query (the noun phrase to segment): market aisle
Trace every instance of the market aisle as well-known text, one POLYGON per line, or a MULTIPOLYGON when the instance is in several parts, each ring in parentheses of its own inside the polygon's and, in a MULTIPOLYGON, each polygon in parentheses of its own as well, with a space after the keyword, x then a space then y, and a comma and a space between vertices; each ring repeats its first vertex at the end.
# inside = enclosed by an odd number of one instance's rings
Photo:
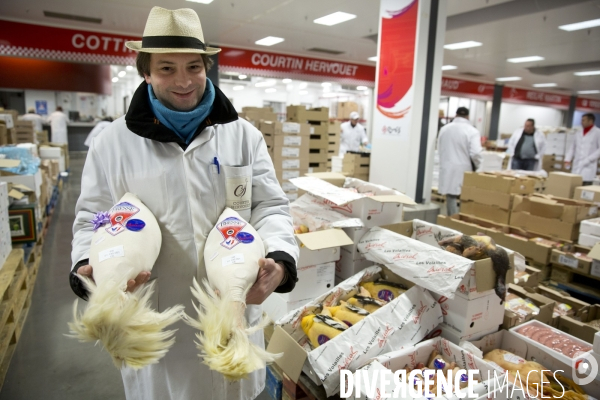
POLYGON ((75 204, 80 193, 81 175, 85 155, 76 155, 71 153, 71 173, 63 188, 45 240, 39 274, 35 284, 31 307, 2 389, 0 393, 0 400, 18 399, 29 400, 76 400, 85 399, 112 400, 125 399, 120 373, 113 365, 109 356, 99 348, 88 343, 84 344, 64 336, 68 331, 67 322, 71 320, 72 306, 76 297, 71 290, 68 283, 68 273, 71 263, 70 256, 75 204))

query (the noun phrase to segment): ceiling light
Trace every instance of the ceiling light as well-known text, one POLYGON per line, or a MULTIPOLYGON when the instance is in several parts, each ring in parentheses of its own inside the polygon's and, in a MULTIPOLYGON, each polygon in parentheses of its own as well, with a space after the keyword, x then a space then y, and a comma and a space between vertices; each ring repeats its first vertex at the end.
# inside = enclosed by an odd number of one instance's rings
POLYGON ((129 65, 127 67, 126 65, 126 70, 129 71, 133 70, 133 66, 129 65))
POLYGON ((265 81, 257 82, 255 85, 255 87, 267 87, 276 85, 276 82, 273 80, 269 80, 265 81))
POLYGON ((541 61, 545 59, 544 57, 538 56, 528 56, 526 57, 510 58, 506 60, 511 63, 520 63, 537 61, 541 61))
POLYGON ((567 31, 572 31, 591 28, 600 26, 600 19, 596 19, 594 20, 590 20, 577 23, 570 24, 564 25, 559 26, 559 29, 567 31))
POLYGON ((368 60, 371 61, 376 62, 378 61, 378 57, 376 56, 372 56, 374 57, 369 57, 368 60))
POLYGON ((299 94, 302 95, 307 95, 308 93, 308 91, 304 90, 299 91, 299 94))
POLYGON ((452 50, 464 49, 469 48, 482 46, 482 43, 474 41, 467 41, 463 42, 460 42, 452 44, 445 45, 443 46, 445 49, 452 50))
POLYGON ((574 75, 579 76, 585 76, 600 75, 600 71, 582 71, 580 72, 575 72, 574 75))
POLYGON ((521 77, 499 77, 501 78, 496 78, 496 81, 504 82, 511 81, 518 81, 522 79, 521 77))
POLYGON ((267 88, 266 90, 265 88, 265 93, 273 93, 277 91, 275 88, 267 88))
POLYGON ((533 87, 555 87, 558 85, 555 83, 542 83, 538 84, 533 84, 533 87))
POLYGON ((299 85, 299 89, 305 89, 307 86, 307 82, 301 82, 299 85))
POLYGON ((369 89, 365 86, 357 86, 356 89, 359 90, 366 90, 369 89))
POLYGON ((244 79, 248 78, 247 77, 246 75, 241 74, 237 76, 239 77, 238 78, 243 80, 244 79))
POLYGON ((449 65, 445 65, 441 67, 442 71, 451 70, 457 69, 457 66, 449 65))
POLYGON ((583 91, 579 91, 576 93, 581 94, 596 94, 600 93, 600 90, 585 90, 583 91))
POLYGON ((119 78, 117 77, 113 77, 112 80, 113 83, 115 83, 119 81, 119 78))
POLYGON ((319 24, 330 26, 334 25, 356 18, 356 15, 343 12, 336 12, 314 20, 313 22, 319 24))
POLYGON ((282 83, 286 84, 291 83, 292 83, 292 79, 286 78, 284 79, 282 79, 282 83))
POLYGON ((121 71, 118 73, 118 77, 122 77, 121 78, 125 76, 126 75, 126 71, 121 71))
POLYGON ((267 46, 271 46, 282 42, 285 40, 282 38, 270 36, 269 36, 255 42, 255 44, 260 45, 267 46))
POLYGON ((198 3, 204 4, 208 4, 212 3, 213 0, 186 0, 186 1, 198 3))
POLYGON ((233 86, 233 90, 236 91, 243 90, 245 87, 242 85, 236 85, 238 86, 233 86))
POLYGON ((321 86, 324 87, 330 87, 331 85, 331 83, 329 82, 325 82, 321 83, 321 86))

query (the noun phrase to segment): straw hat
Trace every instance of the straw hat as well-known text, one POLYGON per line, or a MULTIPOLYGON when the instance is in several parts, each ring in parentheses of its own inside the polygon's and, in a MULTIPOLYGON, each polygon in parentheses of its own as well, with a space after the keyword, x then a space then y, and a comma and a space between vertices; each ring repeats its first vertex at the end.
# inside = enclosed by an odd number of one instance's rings
POLYGON ((195 53, 211 55, 220 52, 221 48, 215 48, 206 46, 199 17, 195 11, 191 9, 185 9, 169 10, 159 7, 153 7, 149 14, 141 41, 130 41, 126 42, 126 46, 132 50, 151 53, 195 53))

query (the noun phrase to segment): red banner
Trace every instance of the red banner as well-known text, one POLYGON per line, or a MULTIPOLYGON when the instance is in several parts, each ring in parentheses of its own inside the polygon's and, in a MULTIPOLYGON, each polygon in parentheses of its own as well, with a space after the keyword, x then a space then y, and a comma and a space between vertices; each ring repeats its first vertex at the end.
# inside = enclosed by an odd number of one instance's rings
POLYGON ((137 53, 125 47, 125 41, 140 40, 140 38, 97 32, 53 27, 1 20, 0 25, 0 55, 7 56, 57 60, 75 62, 109 64, 134 65, 137 53))
POLYGON ((441 91, 443 95, 465 95, 465 97, 486 100, 492 100, 494 92, 494 85, 458 79, 442 77, 442 86, 441 91))
POLYGON ((568 109, 570 104, 570 96, 562 95, 531 90, 527 90, 507 87, 504 87, 502 95, 503 101, 510 102, 531 104, 543 106, 556 107, 554 108, 568 109))
POLYGON ((251 75, 267 76, 277 78, 291 78, 302 79, 319 78, 319 80, 329 80, 341 83, 373 86, 375 78, 375 66, 356 64, 297 56, 274 53, 257 50, 251 50, 227 47, 223 47, 219 57, 219 70, 243 73, 251 75))
POLYGON ((577 98, 576 107, 576 109, 581 109, 586 111, 595 112, 600 112, 600 101, 599 99, 595 99, 577 98))

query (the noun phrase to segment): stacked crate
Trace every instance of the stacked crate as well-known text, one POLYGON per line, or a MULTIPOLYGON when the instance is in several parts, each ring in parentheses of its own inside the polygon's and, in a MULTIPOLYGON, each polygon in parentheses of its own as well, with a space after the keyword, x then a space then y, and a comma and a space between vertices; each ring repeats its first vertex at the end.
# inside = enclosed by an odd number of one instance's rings
POLYGON ((27 121, 18 120, 15 121, 16 137, 16 143, 36 143, 36 134, 34 128, 34 121, 27 121))
POLYGON ((243 107, 242 112, 238 114, 238 116, 247 120, 252 123, 255 127, 259 128, 260 121, 278 121, 277 114, 272 111, 274 110, 270 107, 243 107))
POLYGON ((341 140, 341 124, 339 121, 335 121, 329 123, 329 141, 328 152, 327 171, 332 171, 332 157, 336 157, 339 155, 341 140))
POLYGON ((308 123, 310 127, 309 164, 308 168, 310 172, 326 172, 329 155, 329 110, 327 107, 315 108, 307 110, 304 106, 287 106, 287 120, 291 122, 304 123, 308 123))
POLYGON ((347 176, 352 177, 366 181, 370 180, 369 179, 370 163, 370 153, 358 152, 346 152, 343 158, 342 173, 347 176))

